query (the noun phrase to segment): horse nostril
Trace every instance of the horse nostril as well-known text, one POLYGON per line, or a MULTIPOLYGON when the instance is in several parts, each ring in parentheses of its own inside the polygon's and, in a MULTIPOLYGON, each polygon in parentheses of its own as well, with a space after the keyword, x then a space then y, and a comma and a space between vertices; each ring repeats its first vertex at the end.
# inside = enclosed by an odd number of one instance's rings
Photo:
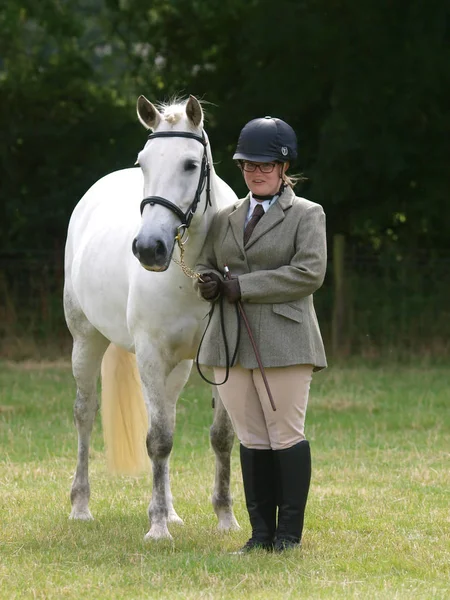
POLYGON ((156 242, 155 249, 155 256, 158 257, 165 256, 166 252, 166 248, 163 242, 159 240, 156 242))
POLYGON ((132 242, 132 250, 133 254, 137 257, 139 253, 137 247, 137 238, 134 238, 132 242))

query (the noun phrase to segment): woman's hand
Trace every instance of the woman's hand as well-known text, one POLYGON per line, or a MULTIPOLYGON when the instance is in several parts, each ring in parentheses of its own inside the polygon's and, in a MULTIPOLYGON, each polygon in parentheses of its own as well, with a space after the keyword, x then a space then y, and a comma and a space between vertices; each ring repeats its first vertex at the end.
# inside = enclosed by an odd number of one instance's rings
POLYGON ((240 286, 238 278, 235 276, 230 279, 222 281, 221 284, 221 293, 227 298, 228 302, 233 303, 239 301, 241 297, 241 293, 240 286))
POLYGON ((241 297, 241 292, 238 277, 233 277, 229 280, 224 280, 214 272, 208 272, 201 274, 201 280, 199 279, 197 284, 201 295, 205 300, 212 301, 216 300, 221 295, 225 296, 229 303, 236 303, 241 297))
POLYGON ((221 291, 221 287, 223 282, 219 276, 215 273, 211 272, 201 274, 201 279, 198 280, 198 288, 202 297, 206 300, 211 301, 215 299, 220 295, 221 291))

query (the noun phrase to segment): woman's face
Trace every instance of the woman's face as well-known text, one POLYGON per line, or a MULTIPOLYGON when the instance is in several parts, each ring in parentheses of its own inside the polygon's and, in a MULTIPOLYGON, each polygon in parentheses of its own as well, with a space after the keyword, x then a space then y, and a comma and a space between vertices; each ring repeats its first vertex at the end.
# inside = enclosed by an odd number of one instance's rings
POLYGON ((281 182, 281 177, 283 172, 287 167, 287 163, 260 163, 248 161, 244 161, 243 168, 243 173, 246 184, 249 190, 253 193, 259 195, 275 195, 279 190, 281 182), (269 173, 260 172, 259 164, 269 164, 274 165, 274 169, 269 173), (257 165, 257 168, 251 172, 245 170, 245 163, 251 165, 257 165))

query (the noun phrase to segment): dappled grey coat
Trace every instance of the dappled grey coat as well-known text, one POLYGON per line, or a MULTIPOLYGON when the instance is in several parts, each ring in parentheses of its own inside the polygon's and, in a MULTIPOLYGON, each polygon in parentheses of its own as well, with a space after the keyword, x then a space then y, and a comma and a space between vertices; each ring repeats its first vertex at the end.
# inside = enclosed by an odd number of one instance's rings
MULTIPOLYGON (((250 239, 244 247, 243 238, 244 225, 251 196, 221 210, 215 215, 196 266, 198 273, 213 271, 222 276, 227 264, 232 276, 238 276, 243 303, 264 367, 278 367, 299 364, 313 364, 316 371, 326 366, 325 352, 313 303, 313 294, 323 283, 327 261, 324 211, 320 205, 299 197, 288 187, 270 207, 257 224, 250 239)), ((219 302, 216 302, 212 318, 201 347, 199 363, 212 366, 226 366, 226 353, 220 321, 219 302)), ((245 327, 242 323, 240 340, 236 364, 254 370, 258 365, 245 327)), ((237 333, 236 306, 223 299, 225 329, 231 356, 236 345, 237 333)))

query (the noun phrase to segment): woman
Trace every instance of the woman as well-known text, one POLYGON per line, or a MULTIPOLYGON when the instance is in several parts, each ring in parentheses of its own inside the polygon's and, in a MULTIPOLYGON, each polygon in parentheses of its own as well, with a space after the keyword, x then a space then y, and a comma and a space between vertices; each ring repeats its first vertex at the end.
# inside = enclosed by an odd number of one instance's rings
POLYGON ((253 534, 239 554, 258 548, 280 551, 300 545, 311 474, 310 446, 304 435, 304 424, 312 372, 326 367, 326 358, 313 303, 313 293, 323 284, 326 268, 326 246, 325 217, 322 206, 294 195, 295 178, 286 176, 289 163, 297 157, 297 140, 293 129, 281 119, 266 117, 252 120, 242 129, 234 157, 241 169, 250 193, 236 204, 217 212, 196 266, 202 280, 196 283, 200 296, 213 303, 222 297, 215 307, 200 352, 199 363, 213 367, 216 382, 223 382, 235 348, 236 356, 225 384, 220 387, 220 395, 240 442, 240 456, 246 502, 253 534), (236 301, 242 301, 276 407, 272 408, 246 328, 238 325, 236 301), (227 266, 232 279, 223 279, 227 266))

